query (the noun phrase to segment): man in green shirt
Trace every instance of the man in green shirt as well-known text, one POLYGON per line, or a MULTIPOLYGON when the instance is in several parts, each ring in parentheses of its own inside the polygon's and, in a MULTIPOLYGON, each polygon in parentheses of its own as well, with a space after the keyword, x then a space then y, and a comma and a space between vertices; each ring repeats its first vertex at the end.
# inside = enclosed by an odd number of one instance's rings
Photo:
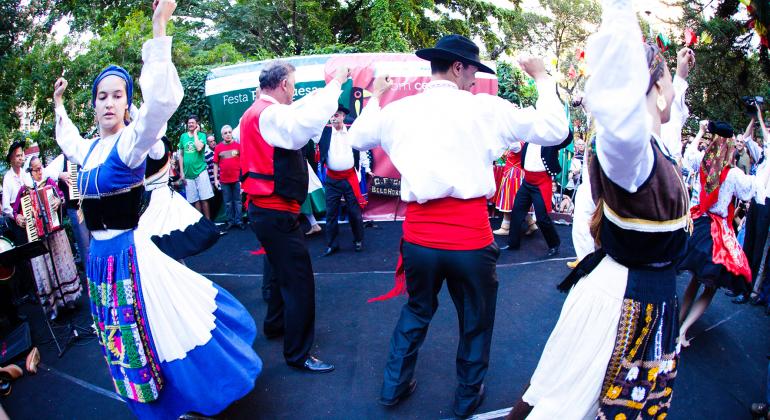
POLYGON ((211 219, 210 214, 208 201, 213 195, 213 189, 207 171, 207 166, 205 161, 204 150, 206 139, 205 134, 200 132, 200 127, 197 115, 190 115, 187 121, 187 127, 188 131, 181 136, 178 147, 180 156, 179 162, 180 166, 180 180, 185 182, 185 191, 188 202, 194 205, 196 209, 202 213, 207 219, 211 219))

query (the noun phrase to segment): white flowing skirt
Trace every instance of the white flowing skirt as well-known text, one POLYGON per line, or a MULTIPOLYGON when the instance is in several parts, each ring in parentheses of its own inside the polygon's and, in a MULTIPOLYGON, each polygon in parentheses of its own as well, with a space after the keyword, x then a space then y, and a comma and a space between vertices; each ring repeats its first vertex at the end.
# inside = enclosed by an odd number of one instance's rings
POLYGON ((619 319, 621 314, 628 274, 628 269, 607 256, 591 273, 578 282, 570 292, 564 304, 558 321, 547 342, 528 389, 523 397, 523 401, 534 407, 528 419, 566 420, 596 418, 600 395, 608 364, 614 348, 619 319))

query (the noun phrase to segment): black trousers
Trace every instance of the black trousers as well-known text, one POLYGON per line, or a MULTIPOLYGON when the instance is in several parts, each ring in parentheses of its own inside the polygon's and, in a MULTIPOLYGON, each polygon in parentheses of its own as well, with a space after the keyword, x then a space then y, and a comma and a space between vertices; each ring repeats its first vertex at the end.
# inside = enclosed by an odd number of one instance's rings
POLYGON ((495 243, 484 248, 470 251, 449 251, 429 248, 405 242, 402 246, 403 261, 407 280, 408 301, 403 307, 392 337, 381 394, 384 399, 392 399, 405 392, 414 374, 419 349, 425 339, 429 324, 438 307, 438 295, 445 279, 458 315, 459 327, 459 342, 456 359, 456 371, 458 382, 455 397, 455 407, 457 411, 466 411, 476 400, 488 368, 491 341, 494 322, 498 283, 496 275, 496 262, 501 252, 495 243))
MULTIPOLYGON (((10 292, 13 300, 18 301, 26 297, 32 297, 36 296, 36 289, 35 282, 30 260, 26 259, 15 263, 15 272, 13 276, 10 280, 10 292)), ((13 242, 15 247, 28 243, 26 230, 16 224, 17 223, 8 217, 4 224, 10 229, 4 232, 5 236, 13 242)))
POLYGON ((529 211, 530 207, 534 207, 537 226, 543 234, 549 248, 560 246, 560 239, 552 221, 548 214, 543 197, 538 187, 522 180, 522 184, 515 196, 512 211, 510 230, 508 242, 509 247, 516 249, 520 248, 521 236, 521 226, 529 211))
POLYGON ((302 364, 309 354, 314 338, 315 304, 315 287, 311 261, 301 229, 296 214, 257 207, 250 203, 248 213, 251 226, 264 249, 271 268, 267 274, 271 279, 264 279, 271 288, 268 298, 268 308, 263 328, 266 335, 284 334, 284 356, 288 364, 302 364))
POLYGON ((763 255, 764 246, 768 236, 768 230, 770 227, 770 204, 766 198, 761 204, 752 199, 750 207, 747 214, 745 238, 744 239, 744 250, 751 268, 753 281, 756 282, 763 255))
POLYGON ((339 245, 337 238, 339 229, 338 219, 340 214, 341 200, 344 196, 349 217, 349 221, 354 237, 354 241, 359 242, 363 240, 363 231, 362 212, 352 188, 351 184, 346 180, 337 180, 327 177, 325 186, 326 202, 326 227, 325 231, 328 247, 338 247, 339 245))

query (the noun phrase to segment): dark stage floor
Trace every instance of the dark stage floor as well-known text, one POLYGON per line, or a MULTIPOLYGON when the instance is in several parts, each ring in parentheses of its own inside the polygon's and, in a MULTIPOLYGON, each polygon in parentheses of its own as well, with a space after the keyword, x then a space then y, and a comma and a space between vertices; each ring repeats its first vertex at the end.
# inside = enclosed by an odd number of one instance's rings
MULTIPOLYGON (((366 228, 365 252, 357 254, 352 251, 352 238, 346 225, 342 225, 342 251, 329 259, 317 259, 325 245, 322 234, 309 238, 316 279, 317 313, 315 352, 322 358, 336 364, 337 371, 324 375, 303 374, 284 365, 281 341, 257 337, 254 347, 266 365, 252 392, 221 414, 218 418, 244 419, 265 418, 408 418, 435 419, 450 418, 455 381, 454 357, 457 341, 457 321, 454 308, 445 289, 418 363, 416 394, 394 409, 384 409, 377 402, 389 340, 404 298, 367 305, 366 299, 383 293, 392 287, 401 223, 380 222, 376 228, 366 228)), ((695 337, 690 348, 683 352, 670 419, 746 419, 750 402, 762 401, 765 391, 768 344, 768 319, 760 308, 734 304, 720 291, 709 309, 691 331, 695 337)), ((573 255, 569 227, 557 227, 563 240, 562 258, 540 262, 539 257, 547 248, 539 233, 524 242, 522 252, 503 252, 497 269, 500 283, 486 400, 477 412, 488 413, 508 408, 519 395, 535 367, 548 336, 557 319, 565 296, 556 291, 555 286, 568 271, 564 262, 573 255)), ((125 404, 114 394, 101 351, 94 339, 81 339, 59 360, 35 306, 28 306, 23 310, 31 316, 33 335, 43 354, 43 365, 37 376, 26 376, 15 382, 12 395, 0 402, 13 419, 71 419, 132 418, 125 404)), ((266 307, 261 297, 261 256, 250 255, 258 246, 250 231, 233 230, 208 251, 186 263, 232 292, 261 324, 266 307)), ((85 324, 90 319, 84 299, 76 318, 85 324)), ((683 275, 679 280, 680 293, 689 278, 683 275)), ((495 413, 477 418, 496 418, 495 413)))

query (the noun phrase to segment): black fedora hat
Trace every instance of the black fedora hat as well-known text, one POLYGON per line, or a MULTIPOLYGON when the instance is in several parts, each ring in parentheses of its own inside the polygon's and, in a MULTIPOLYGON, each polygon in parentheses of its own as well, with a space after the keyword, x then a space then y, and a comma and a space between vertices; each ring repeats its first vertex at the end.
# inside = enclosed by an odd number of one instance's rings
POLYGON ((338 107, 336 112, 341 112, 345 114, 345 115, 349 115, 350 113, 349 109, 347 108, 343 105, 342 104, 338 104, 338 107))
POLYGON ((436 44, 435 47, 418 50, 415 54, 421 58, 430 61, 439 59, 444 60, 459 61, 465 64, 470 64, 478 67, 480 72, 495 74, 495 71, 481 63, 478 46, 469 39, 461 35, 454 34, 442 37, 436 44))
POLYGON ((6 162, 10 164, 12 153, 13 155, 14 150, 19 149, 17 148, 22 148, 22 151, 25 147, 25 143, 22 141, 14 141, 10 146, 7 152, 6 158, 6 162))
POLYGON ((728 123, 724 122, 718 122, 710 121, 708 125, 708 132, 726 138, 732 138, 734 135, 734 130, 732 126, 728 123))

